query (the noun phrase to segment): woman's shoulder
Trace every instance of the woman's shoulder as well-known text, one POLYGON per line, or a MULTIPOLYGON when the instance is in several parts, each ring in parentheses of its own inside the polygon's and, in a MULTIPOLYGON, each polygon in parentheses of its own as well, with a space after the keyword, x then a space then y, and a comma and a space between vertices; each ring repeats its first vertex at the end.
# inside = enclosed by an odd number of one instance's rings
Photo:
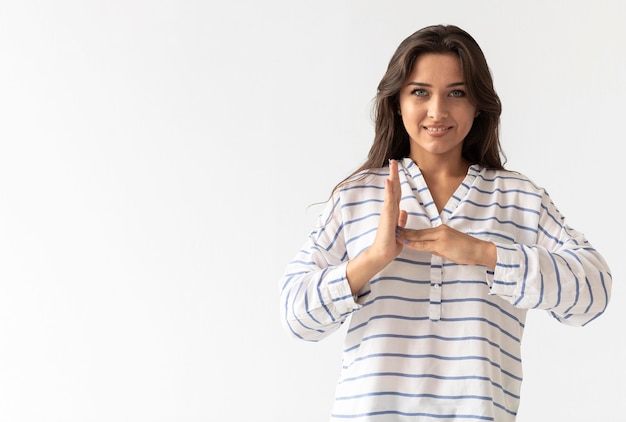
POLYGON ((384 187, 385 183, 385 179, 389 176, 389 167, 383 167, 379 168, 370 168, 356 172, 345 179, 340 185, 338 191, 343 191, 361 188, 375 188, 384 187))
POLYGON ((524 173, 516 170, 508 169, 491 169, 480 167, 479 178, 486 183, 491 183, 510 188, 516 188, 538 192, 543 192, 545 189, 524 173))

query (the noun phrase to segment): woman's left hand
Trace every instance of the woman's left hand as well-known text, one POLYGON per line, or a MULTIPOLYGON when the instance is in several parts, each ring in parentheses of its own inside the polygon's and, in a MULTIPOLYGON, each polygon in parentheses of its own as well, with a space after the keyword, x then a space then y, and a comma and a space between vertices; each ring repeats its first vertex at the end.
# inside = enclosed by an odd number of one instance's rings
POLYGON ((446 225, 442 225, 432 228, 417 230, 408 229, 397 227, 397 241, 407 247, 418 251, 429 252, 450 261, 460 264, 477 265, 482 265, 494 270, 496 263, 496 246, 492 242, 484 241, 454 229, 446 225))

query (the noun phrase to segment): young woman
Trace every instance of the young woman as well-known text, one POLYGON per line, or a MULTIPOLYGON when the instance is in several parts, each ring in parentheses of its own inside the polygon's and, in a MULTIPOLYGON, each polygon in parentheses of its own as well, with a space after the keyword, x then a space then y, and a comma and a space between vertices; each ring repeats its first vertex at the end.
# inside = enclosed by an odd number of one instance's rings
POLYGON ((561 323, 583 326, 601 315, 608 304, 612 280, 608 265, 582 234, 569 227, 547 193, 522 174, 503 169, 498 135, 501 108, 483 52, 471 36, 456 26, 426 26, 404 40, 397 49, 377 90, 375 140, 363 166, 336 187, 318 223, 280 280, 281 310, 286 329, 297 338, 314 341, 322 339, 349 319, 342 369, 331 419, 356 421, 435 420, 475 421, 479 420, 514 421, 519 405, 522 376, 521 343, 527 309, 546 309, 561 323))

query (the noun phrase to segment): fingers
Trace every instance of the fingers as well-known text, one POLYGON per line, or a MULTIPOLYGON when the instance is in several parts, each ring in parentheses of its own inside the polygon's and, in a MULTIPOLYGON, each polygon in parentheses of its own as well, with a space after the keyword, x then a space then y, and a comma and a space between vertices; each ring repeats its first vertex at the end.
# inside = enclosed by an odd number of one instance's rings
POLYGON ((398 165, 397 160, 390 159, 389 162, 389 166, 390 170, 389 179, 393 181, 391 182, 399 181, 398 172, 398 165))
POLYGON ((393 189, 393 182, 389 179, 385 179, 385 196, 384 200, 386 209, 395 213, 397 206, 397 201, 395 201, 393 189))
POLYGON ((395 239, 396 227, 399 222, 406 221, 406 213, 402 213, 399 206, 401 195, 400 183, 398 175, 398 163, 390 159, 389 165, 390 171, 389 176, 385 179, 384 202, 382 208, 375 238, 373 243, 369 249, 368 257, 372 257, 374 261, 385 262, 389 262, 395 258, 402 250, 402 245, 398 245, 395 239))
POLYGON ((399 212, 399 205, 401 197, 401 191, 400 182, 398 174, 398 164, 396 160, 389 160, 389 175, 385 182, 385 202, 388 208, 393 210, 394 217, 394 221, 396 219, 395 215, 399 212))
POLYGON ((399 177, 398 172, 398 164, 397 160, 389 160, 389 166, 390 170, 389 179, 392 185, 392 191, 394 195, 394 199, 399 203, 401 196, 401 190, 399 177))
MULTIPOLYGON (((409 229, 405 229, 401 230, 400 236, 405 243, 412 242, 425 242, 434 241, 438 239, 437 231, 440 231, 436 228, 427 228, 423 229, 415 230, 409 229)), ((399 225, 401 227, 405 227, 400 225, 399 225)))
POLYGON ((404 246, 417 250, 425 252, 434 252, 432 248, 434 245, 435 239, 426 232, 430 229, 414 230, 406 229, 401 225, 399 223, 397 230, 396 241, 404 246))
POLYGON ((493 243, 484 241, 467 234, 458 231, 445 225, 441 225, 437 227, 418 230, 414 230, 399 228, 396 229, 396 241, 404 246, 414 250, 430 253, 456 263, 474 265, 478 264, 491 268, 495 268, 496 257, 497 251, 493 243))
POLYGON ((403 228, 406 226, 408 215, 406 211, 405 210, 401 210, 400 213, 398 220, 397 226, 401 228, 403 228))

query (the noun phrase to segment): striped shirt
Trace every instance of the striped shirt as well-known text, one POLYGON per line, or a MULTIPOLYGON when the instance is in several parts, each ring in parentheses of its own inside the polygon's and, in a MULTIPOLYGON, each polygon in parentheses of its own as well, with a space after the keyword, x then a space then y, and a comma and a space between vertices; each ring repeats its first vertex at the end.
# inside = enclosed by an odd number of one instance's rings
POLYGON ((384 185, 389 173, 389 167, 364 172, 334 193, 302 248, 288 266, 280 282, 281 312, 286 329, 297 338, 312 341, 320 340, 349 320, 340 374, 331 420, 370 421, 514 421, 518 410, 522 377, 521 342, 527 309, 535 308, 547 310, 560 322, 576 326, 585 325, 603 313, 609 300, 612 279, 608 265, 582 234, 569 227, 545 190, 517 172, 490 170, 474 165, 442 211, 438 212, 419 167, 408 157, 398 163, 402 194, 400 207, 408 212, 407 229, 422 229, 443 224, 481 239, 494 242, 497 247, 497 265, 493 271, 481 266, 460 265, 430 254, 405 248, 400 255, 353 296, 346 278, 346 264, 373 243, 384 198, 384 185))

